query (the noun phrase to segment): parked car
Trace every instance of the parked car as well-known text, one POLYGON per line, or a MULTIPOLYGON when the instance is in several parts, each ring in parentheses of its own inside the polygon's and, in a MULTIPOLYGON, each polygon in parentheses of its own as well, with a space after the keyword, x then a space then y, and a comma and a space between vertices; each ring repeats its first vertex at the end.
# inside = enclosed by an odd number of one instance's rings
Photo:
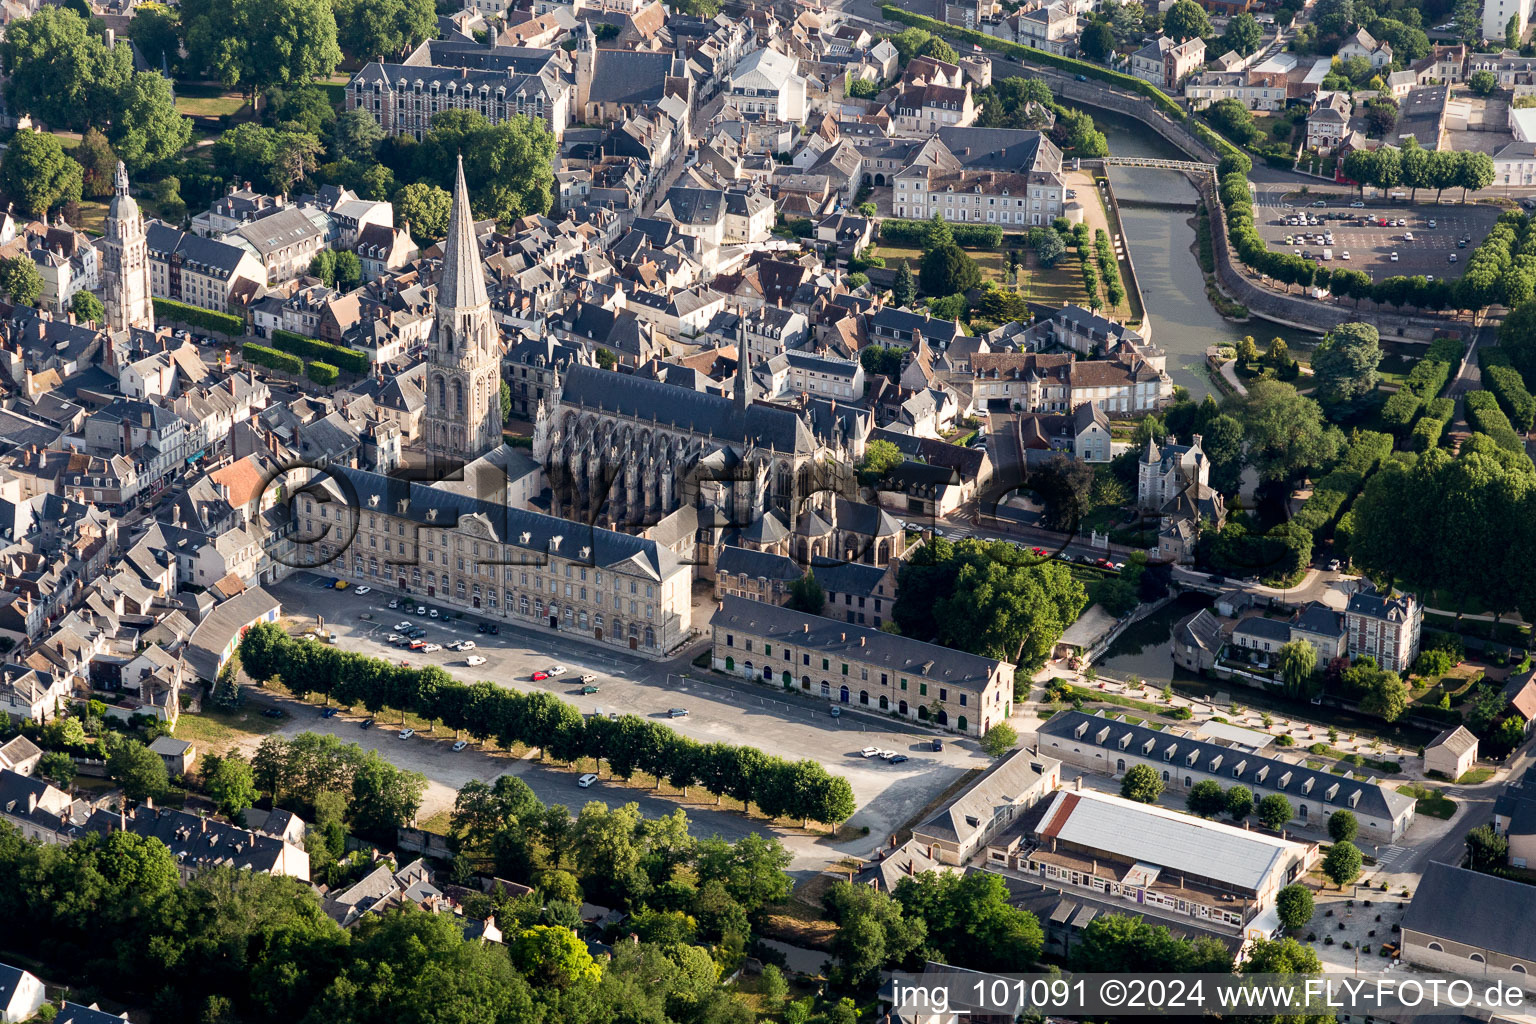
POLYGON ((1350 203, 1351 208, 1359 209, 1364 208, 1366 204, 1361 201, 1355 201, 1350 203))
POLYGON ((1341 567, 1341 563, 1339 559, 1331 559, 1328 563, 1327 567, 1329 571, 1339 571, 1341 567))
POLYGON ((599 776, 593 773, 586 773, 579 777, 577 785, 581 788, 589 788, 599 780, 599 776))
POLYGON ((1394 251, 1390 253, 1389 260, 1392 262, 1398 262, 1400 257, 1398 252, 1394 251))
POLYGON ((391 598, 387 605, 387 608, 393 610, 398 609, 400 603, 398 598, 391 598))
POLYGON ((580 678, 580 682, 584 684, 592 684, 596 683, 597 679, 596 675, 592 673, 584 673, 580 678))
POLYGON ((1458 262, 1458 254, 1454 253, 1450 253, 1448 257, 1448 262, 1453 264, 1458 262))
POLYGON ((1340 254, 1340 259, 1343 261, 1350 261, 1351 257, 1348 250, 1342 250, 1340 254))
POLYGON ((557 665, 550 667, 547 671, 548 676, 557 676, 562 675, 567 671, 565 667, 561 665, 557 665))
POLYGON ((458 642, 458 649, 462 651, 468 651, 476 649, 476 644, 474 641, 466 639, 458 642))
POLYGON ((262 713, 264 717, 279 719, 285 717, 286 713, 282 709, 276 708, 267 708, 262 713))
POLYGON ((907 762, 909 759, 907 755, 898 753, 891 758, 889 760, 891 764, 898 764, 907 762))
POLYGON ((878 754, 881 760, 889 761, 898 755, 896 751, 886 749, 888 750, 881 750, 878 754))
POLYGON ((359 724, 360 729, 370 729, 374 724, 374 719, 370 718, 361 721, 359 724))
POLYGON ((464 740, 458 740, 452 745, 451 750, 454 752, 459 752, 463 750, 468 746, 468 742, 464 740))
POLYGON ((474 667, 485 664, 486 660, 484 657, 476 655, 470 655, 465 660, 467 666, 474 667))
POLYGON ((365 595, 371 592, 371 587, 367 586, 362 586, 355 588, 354 593, 358 595, 365 595))
POLYGON ((438 609, 432 608, 429 612, 429 617, 435 619, 439 618, 440 616, 438 609))
POLYGON ((675 707, 668 710, 669 717, 675 718, 686 717, 689 713, 687 709, 678 707, 675 707))
POLYGON ((866 758, 877 757, 880 753, 879 748, 871 746, 863 748, 860 752, 860 756, 866 758))
POLYGON ((942 739, 938 738, 934 738, 931 743, 931 749, 935 752, 941 752, 944 748, 942 739))
POLYGON ((477 624, 477 632, 484 634, 488 630, 487 624, 482 622, 482 623, 477 624))
POLYGON ((831 707, 829 714, 833 717, 840 717, 841 711, 840 707, 835 705, 831 707))
POLYGON ((1428 220, 1427 225, 1429 229, 1437 229, 1437 220, 1432 218, 1428 220))
POLYGON ((324 719, 328 719, 333 717, 339 713, 339 709, 334 707, 326 707, 321 713, 321 717, 324 719))
POLYGON ((419 605, 416 607, 415 612, 418 616, 422 616, 426 614, 427 610, 425 606, 419 605))
POLYGON ((488 631, 491 635, 495 635, 499 634, 499 626, 493 622, 489 627, 488 631))
POLYGON ((408 620, 406 620, 396 624, 393 628, 397 631, 403 631, 410 630, 414 624, 408 620))
POLYGON ((1311 204, 1315 208, 1325 208, 1327 205, 1327 201, 1320 199, 1311 204))
POLYGON ((1412 231, 1405 231, 1403 238, 1404 242, 1411 242, 1414 240, 1412 231))
POLYGON ((347 581, 336 579, 338 580, 333 580, 332 585, 335 590, 346 590, 349 586, 347 581))
POLYGON ((534 671, 531 676, 532 681, 543 681, 549 678, 548 674, 543 671, 534 671))
POLYGON ((589 695, 599 693, 599 687, 594 684, 584 684, 580 692, 584 695, 589 695))
POLYGON ((422 649, 423 653, 435 653, 441 651, 442 649, 441 645, 434 643, 427 643, 422 649))
POLYGON ((399 731, 399 739, 403 740, 407 740, 415 736, 414 729, 406 728, 399 731))

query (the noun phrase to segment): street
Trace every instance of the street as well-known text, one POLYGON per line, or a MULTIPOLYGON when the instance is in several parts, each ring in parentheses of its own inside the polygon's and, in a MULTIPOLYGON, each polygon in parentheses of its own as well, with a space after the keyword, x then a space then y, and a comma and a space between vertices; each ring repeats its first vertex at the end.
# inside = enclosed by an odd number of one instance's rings
MULTIPOLYGON (((796 871, 817 871, 846 852, 866 856, 968 770, 984 768, 988 762, 974 741, 946 734, 943 752, 931 751, 932 730, 845 706, 836 718, 826 702, 711 673, 690 664, 693 652, 665 664, 599 648, 562 635, 502 623, 498 636, 478 633, 473 619, 434 619, 386 607, 393 594, 376 589, 364 596, 323 586, 329 577, 298 573, 267 589, 283 603, 284 615, 308 623, 323 615, 325 629, 336 631, 340 648, 418 666, 436 664, 465 683, 483 679, 524 691, 546 689, 588 714, 633 714, 666 722, 679 733, 703 743, 720 741, 754 746, 782 758, 815 760, 849 779, 859 808, 846 825, 869 833, 834 847, 823 835, 780 834, 794 854, 796 871), (384 642, 395 624, 408 620, 427 631, 426 640, 446 647, 430 654, 399 649, 384 642), (895 750, 911 758, 900 766, 858 756, 866 745, 895 750), (487 663, 470 668, 463 653, 447 650, 447 642, 470 639, 487 663), (598 694, 582 695, 579 679, 585 672, 597 675, 598 694), (567 669, 562 675, 535 683, 531 674, 557 665, 567 669), (687 717, 669 718, 672 707, 687 708, 687 717)), ((421 735, 402 742, 384 720, 373 730, 359 730, 353 720, 319 718, 317 709, 292 708, 296 720, 285 723, 285 731, 328 731, 382 751, 395 763, 424 772, 435 785, 421 811, 422 818, 451 805, 453 791, 471 776, 490 780, 508 769, 522 776, 541 799, 578 808, 589 799, 626 802, 638 791, 600 783, 579 791, 574 771, 524 760, 509 768, 508 759, 468 751, 450 752, 448 738, 421 735)), ((750 831, 771 831, 762 822, 711 810, 694 816, 696 834, 740 835, 750 831)), ((651 797, 646 810, 668 811, 678 803, 651 797)))

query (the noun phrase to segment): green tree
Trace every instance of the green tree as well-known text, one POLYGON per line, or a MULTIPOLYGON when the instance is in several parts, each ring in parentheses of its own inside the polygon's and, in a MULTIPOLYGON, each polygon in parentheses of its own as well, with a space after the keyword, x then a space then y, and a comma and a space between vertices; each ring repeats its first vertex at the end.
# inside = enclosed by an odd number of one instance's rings
POLYGON ((91 198, 104 198, 113 195, 116 167, 118 158, 107 139, 99 130, 93 127, 85 132, 80 143, 70 155, 82 166, 82 195, 91 198))
POLYGON ((1233 821, 1241 822, 1251 814, 1254 806, 1254 798, 1252 793, 1246 786, 1236 785, 1227 791, 1225 798, 1225 811, 1233 821))
POLYGON ((405 186, 394 197, 393 204, 396 223, 407 226, 414 238, 431 241, 441 239, 446 235, 452 200, 450 193, 435 185, 413 183, 405 186))
POLYGON ((104 323, 105 309, 103 303, 92 293, 83 289, 73 295, 70 304, 70 309, 79 322, 85 322, 104 323))
POLYGON ((1078 972, 1121 974, 1144 972, 1230 972, 1232 965, 1231 955, 1219 941, 1204 939, 1191 942, 1178 939, 1166 927, 1139 916, 1116 914, 1100 914, 1090 921, 1074 944, 1069 961, 1072 970, 1078 972))
POLYGON ((1219 783, 1212 780, 1202 780, 1192 787, 1186 797, 1186 806, 1190 812, 1205 818, 1214 818, 1226 808, 1226 797, 1219 783))
POLYGON ((958 55, 951 45, 944 39, 934 36, 921 48, 921 55, 929 57, 935 60, 951 64, 958 64, 958 55))
POLYGON ((1262 798, 1257 804, 1257 814, 1262 824, 1273 831, 1277 831, 1290 821, 1294 814, 1292 806, 1288 800, 1282 794, 1271 794, 1262 798))
POLYGON ((548 213, 554 202, 553 165, 556 145, 542 118, 516 117, 494 124, 480 113, 466 110, 447 110, 432 116, 432 129, 415 150, 412 158, 419 181, 452 187, 457 156, 463 154, 465 176, 475 213, 507 223, 521 216, 548 213))
POLYGON ((503 423, 511 418, 512 404, 510 387, 507 381, 503 379, 499 383, 499 402, 501 410, 503 423))
POLYGON ((875 483, 882 479, 892 470, 899 466, 905 461, 905 457, 895 444, 889 441, 878 439, 869 442, 866 446, 865 453, 858 466, 861 479, 869 483, 875 483))
POLYGON ((336 0, 333 7, 337 29, 337 40, 342 50, 361 61, 398 58, 427 39, 435 36, 437 27, 436 11, 432 0, 381 0, 365 3, 360 0, 336 0))
POLYGON ((1409 690, 1396 673, 1381 671, 1372 679, 1360 703, 1361 710, 1366 713, 1376 715, 1388 722, 1396 721, 1408 708, 1410 697, 1409 690))
POLYGON ((65 153, 57 137, 34 131, 19 131, 12 137, 0 165, 0 181, 22 211, 40 217, 61 206, 80 200, 82 192, 82 167, 65 153))
POLYGON ((163 759, 138 740, 121 740, 111 751, 107 760, 108 775, 122 786, 126 799, 138 803, 148 799, 162 799, 169 788, 168 774, 163 759))
POLYGON ((1317 383, 1315 393, 1325 408, 1349 407, 1375 389, 1378 377, 1377 372, 1382 356, 1377 328, 1360 322, 1338 326, 1326 334, 1313 352, 1312 365, 1317 383))
POLYGON ((227 88, 239 87, 250 98, 273 86, 305 83, 331 74, 342 57, 337 42, 336 21, 327 0, 183 0, 181 11, 188 66, 218 79, 227 88))
POLYGON ((1293 883, 1282 888, 1276 896, 1276 909, 1283 927, 1294 930, 1303 927, 1312 918, 1314 910, 1314 900, 1311 890, 1303 884, 1293 883))
POLYGON ((1333 843, 1324 859, 1322 866, 1323 872, 1333 883, 1342 888, 1359 876, 1363 863, 1363 856, 1358 848, 1348 841, 1342 841, 1333 843))
POLYGON ((360 260, 356 253, 350 250, 343 249, 336 252, 335 263, 335 284, 339 290, 348 291, 354 288, 362 281, 362 269, 360 260))
POLYGON ((800 578, 791 584, 788 605, 792 609, 814 615, 821 615, 825 605, 825 592, 809 568, 800 578))
POLYGON ((1262 30, 1256 18, 1251 14, 1244 12, 1231 18, 1222 36, 1223 45, 1245 57, 1257 51, 1262 44, 1263 38, 1262 30))
POLYGON ((903 964, 909 955, 921 948, 927 933, 924 921, 907 914, 902 903, 884 891, 840 881, 829 887, 822 900, 829 917, 838 927, 830 943, 835 978, 845 984, 858 985, 872 981, 884 966, 903 964))
POLYGON ((180 62, 180 36, 179 15, 175 9, 152 0, 135 6, 128 27, 128 35, 153 69, 165 68, 174 71, 180 62))
POLYGON ((915 297, 915 286, 911 269, 907 260, 902 258, 897 266, 892 287, 892 299, 897 307, 910 307, 915 297))
POLYGON ((1163 791, 1163 783, 1156 771, 1149 766, 1138 764, 1130 767, 1122 779, 1120 793, 1123 798, 1145 803, 1154 804, 1163 791))
POLYGON ((104 123, 116 105, 116 97, 133 72, 131 54, 127 48, 108 50, 100 37, 92 34, 86 20, 73 11, 57 6, 43 6, 35 15, 10 22, 0 46, 0 68, 6 76, 6 99, 13 113, 27 113, 56 130, 81 130, 94 123, 104 123))
POLYGON ((384 132, 367 110, 356 108, 337 114, 331 129, 331 148, 333 153, 345 159, 355 161, 372 161, 377 145, 386 137, 384 132))
POLYGON ((259 795, 250 763, 238 754, 233 752, 224 756, 206 755, 203 766, 204 789, 222 814, 235 821, 247 809, 254 805, 259 795))
POLYGON ((52 751, 44 754, 38 764, 36 771, 39 776, 59 787, 67 789, 71 786, 77 773, 77 767, 74 760, 69 754, 59 751, 52 751))
POLYGON ((1083 56, 1091 60, 1102 63, 1115 52, 1116 42, 1115 36, 1110 26, 1102 21, 1093 20, 1083 32, 1079 44, 1083 56))
POLYGON ((395 767, 374 751, 365 752, 354 769, 350 805, 353 822, 358 831, 366 833, 393 835, 396 829, 411 825, 427 785, 426 777, 420 773, 395 767))
POLYGON ((336 250, 325 248, 316 253, 311 262, 309 269, 309 274, 320 279, 328 287, 334 285, 336 274, 336 250))
POLYGON ((1244 427, 1247 462, 1267 481, 1284 481, 1333 460, 1340 446, 1343 436, 1325 422, 1319 403, 1301 395, 1291 384, 1270 380, 1259 380, 1250 385, 1248 395, 1229 399, 1226 408, 1244 427))
POLYGON ((1496 89, 1498 84, 1496 76, 1492 72, 1485 69, 1479 69, 1468 76, 1467 83, 1470 90, 1477 96, 1488 96, 1496 89))
POLYGON ((1287 695, 1294 698, 1306 695, 1311 678, 1317 666, 1317 650, 1309 641, 1298 639, 1287 643, 1280 648, 1279 655, 1279 668, 1287 695))
POLYGON ((1093 506, 1091 499, 1095 476, 1092 466, 1080 460, 1057 454, 1029 475, 1029 485, 1039 497, 1043 505, 1042 521, 1047 528, 1060 531, 1076 531, 1093 506))
POLYGON ((523 975, 540 987, 551 986, 562 988, 598 982, 602 972, 584 943, 571 929, 538 926, 523 931, 509 946, 508 953, 513 963, 523 975))
POLYGON ((133 175, 173 158, 191 142, 193 122, 177 113, 169 81, 157 72, 138 72, 133 74, 118 94, 108 136, 117 153, 133 175))
POLYGON ((1508 859, 1508 838, 1497 833, 1490 824, 1485 824, 1469 831, 1465 838, 1467 853, 1467 866, 1473 870, 1488 872, 1492 869, 1504 867, 1508 859))
POLYGON ((998 722, 991 727, 983 737, 980 744, 982 750, 990 756, 996 758, 1001 757, 1018 744, 1018 736, 1015 730, 1006 722, 998 722))
POLYGON ((1006 884, 1000 876, 983 872, 962 875, 940 872, 926 872, 920 875, 905 877, 896 884, 895 895, 908 917, 923 921, 929 947, 949 963, 963 958, 982 971, 1021 971, 1036 963, 1043 946, 1043 932, 1036 916, 1011 905, 1006 884))
POLYGON ((1354 840, 1358 831, 1358 821, 1351 811, 1344 809, 1339 809, 1331 813, 1328 819, 1327 828, 1330 839, 1335 842, 1350 842, 1354 840))
POLYGON ((1180 42, 1193 38, 1208 38, 1215 34, 1207 12, 1193 0, 1177 0, 1164 15, 1163 26, 1163 33, 1180 42))

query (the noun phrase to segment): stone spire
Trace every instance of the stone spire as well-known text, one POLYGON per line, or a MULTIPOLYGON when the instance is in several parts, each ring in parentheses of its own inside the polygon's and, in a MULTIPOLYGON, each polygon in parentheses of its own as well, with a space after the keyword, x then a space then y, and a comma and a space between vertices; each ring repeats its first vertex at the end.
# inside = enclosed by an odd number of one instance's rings
POLYGON ((752 401, 751 392, 752 388, 751 361, 745 326, 745 311, 739 307, 737 329, 737 353, 738 359, 735 390, 735 400, 739 409, 745 411, 752 401))
POLYGON ((130 193, 129 181, 124 164, 119 160, 114 175, 114 192, 104 223, 104 236, 102 244, 103 295, 106 312, 106 326, 109 331, 120 332, 132 328, 153 329, 153 313, 146 237, 141 211, 130 193))
POLYGON ((467 191, 461 154, 458 159, 450 222, 444 246, 444 267, 438 306, 453 309, 471 308, 487 303, 488 299, 467 191))

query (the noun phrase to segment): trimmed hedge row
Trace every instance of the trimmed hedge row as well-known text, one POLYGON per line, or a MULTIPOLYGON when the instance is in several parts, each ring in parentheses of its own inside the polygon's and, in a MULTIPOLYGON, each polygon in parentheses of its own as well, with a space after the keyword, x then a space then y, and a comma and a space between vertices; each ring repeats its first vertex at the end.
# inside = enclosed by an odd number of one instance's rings
POLYGON ((232 338, 245 334, 245 323, 240 317, 225 313, 221 313, 168 299, 154 298, 152 302, 157 319, 179 322, 211 332, 225 335, 232 338))
POLYGON ((1381 415, 1383 423, 1399 433, 1408 429, 1420 413, 1423 401, 1419 396, 1405 387, 1389 397, 1383 405, 1381 415))
POLYGON ((1450 379, 1453 367, 1452 363, 1433 359, 1426 357, 1414 366, 1405 380, 1404 388, 1426 401, 1438 396, 1450 379))
POLYGON ((1467 419, 1473 429, 1488 435, 1498 446, 1524 454, 1525 449, 1523 443, 1512 427, 1508 418, 1500 408, 1494 395, 1487 391, 1470 391, 1464 398, 1467 419))
POLYGON ((1393 439, 1389 434, 1371 431, 1359 431, 1352 438, 1337 468, 1315 483, 1312 494, 1298 511, 1293 521, 1310 531, 1318 541, 1326 537, 1328 529, 1339 516, 1340 511, 1359 491, 1365 480, 1392 451, 1393 439))
POLYGON ((1459 364, 1466 354, 1467 348, 1466 342, 1456 337, 1441 337, 1433 340, 1428 349, 1424 358, 1452 364, 1459 364))
POLYGON ((272 339, 278 349, 309 359, 318 359, 343 370, 360 375, 367 374, 369 367, 369 360, 366 353, 279 329, 272 332, 272 339))
POLYGON ((1529 432, 1536 419, 1536 400, 1527 389, 1521 374, 1511 366, 1493 364, 1483 367, 1482 374, 1485 384, 1495 397, 1514 428, 1523 433, 1529 432))
POLYGON ((1089 78, 1113 84, 1146 97, 1174 121, 1186 121, 1187 114, 1173 99, 1149 82, 1088 62, 1058 55, 1001 39, 973 30, 950 25, 935 19, 911 13, 889 4, 884 4, 880 9, 885 20, 899 22, 994 51, 1021 61, 1053 67, 1089 78))
POLYGON ((1447 398, 1437 398, 1425 404, 1423 414, 1415 426, 1411 436, 1412 447, 1417 451, 1425 451, 1438 445, 1446 427, 1454 416, 1454 402, 1447 398))
POLYGON ((416 669, 326 645, 298 640, 274 623, 257 623, 246 631, 239 645, 242 669, 258 682, 278 677, 297 695, 324 694, 346 707, 360 704, 375 714, 387 707, 416 714, 485 741, 493 738, 507 750, 518 743, 541 749, 559 761, 571 762, 584 757, 607 760, 612 773, 626 780, 641 770, 682 789, 697 785, 716 795, 730 795, 772 817, 789 817, 834 824, 848 819, 857 807, 848 779, 829 774, 820 763, 809 760, 792 762, 754 748, 721 742, 703 744, 682 736, 661 723, 628 714, 614 720, 595 715, 588 719, 574 706, 545 691, 522 693, 484 681, 465 686, 437 666, 416 669))
MULTIPOLYGON (((880 223, 880 240, 889 244, 922 247, 927 243, 929 222, 909 219, 889 218, 880 223)), ((949 222, 951 233, 957 245, 984 248, 996 248, 1002 244, 1002 229, 997 225, 972 224, 949 222)))
POLYGON ((319 361, 312 361, 307 364, 305 372, 310 380, 323 386, 327 386, 335 383, 339 375, 338 369, 333 365, 319 361))
POLYGON ((244 343, 241 352, 243 361, 298 376, 304 371, 304 363, 296 356, 254 343, 244 343))

